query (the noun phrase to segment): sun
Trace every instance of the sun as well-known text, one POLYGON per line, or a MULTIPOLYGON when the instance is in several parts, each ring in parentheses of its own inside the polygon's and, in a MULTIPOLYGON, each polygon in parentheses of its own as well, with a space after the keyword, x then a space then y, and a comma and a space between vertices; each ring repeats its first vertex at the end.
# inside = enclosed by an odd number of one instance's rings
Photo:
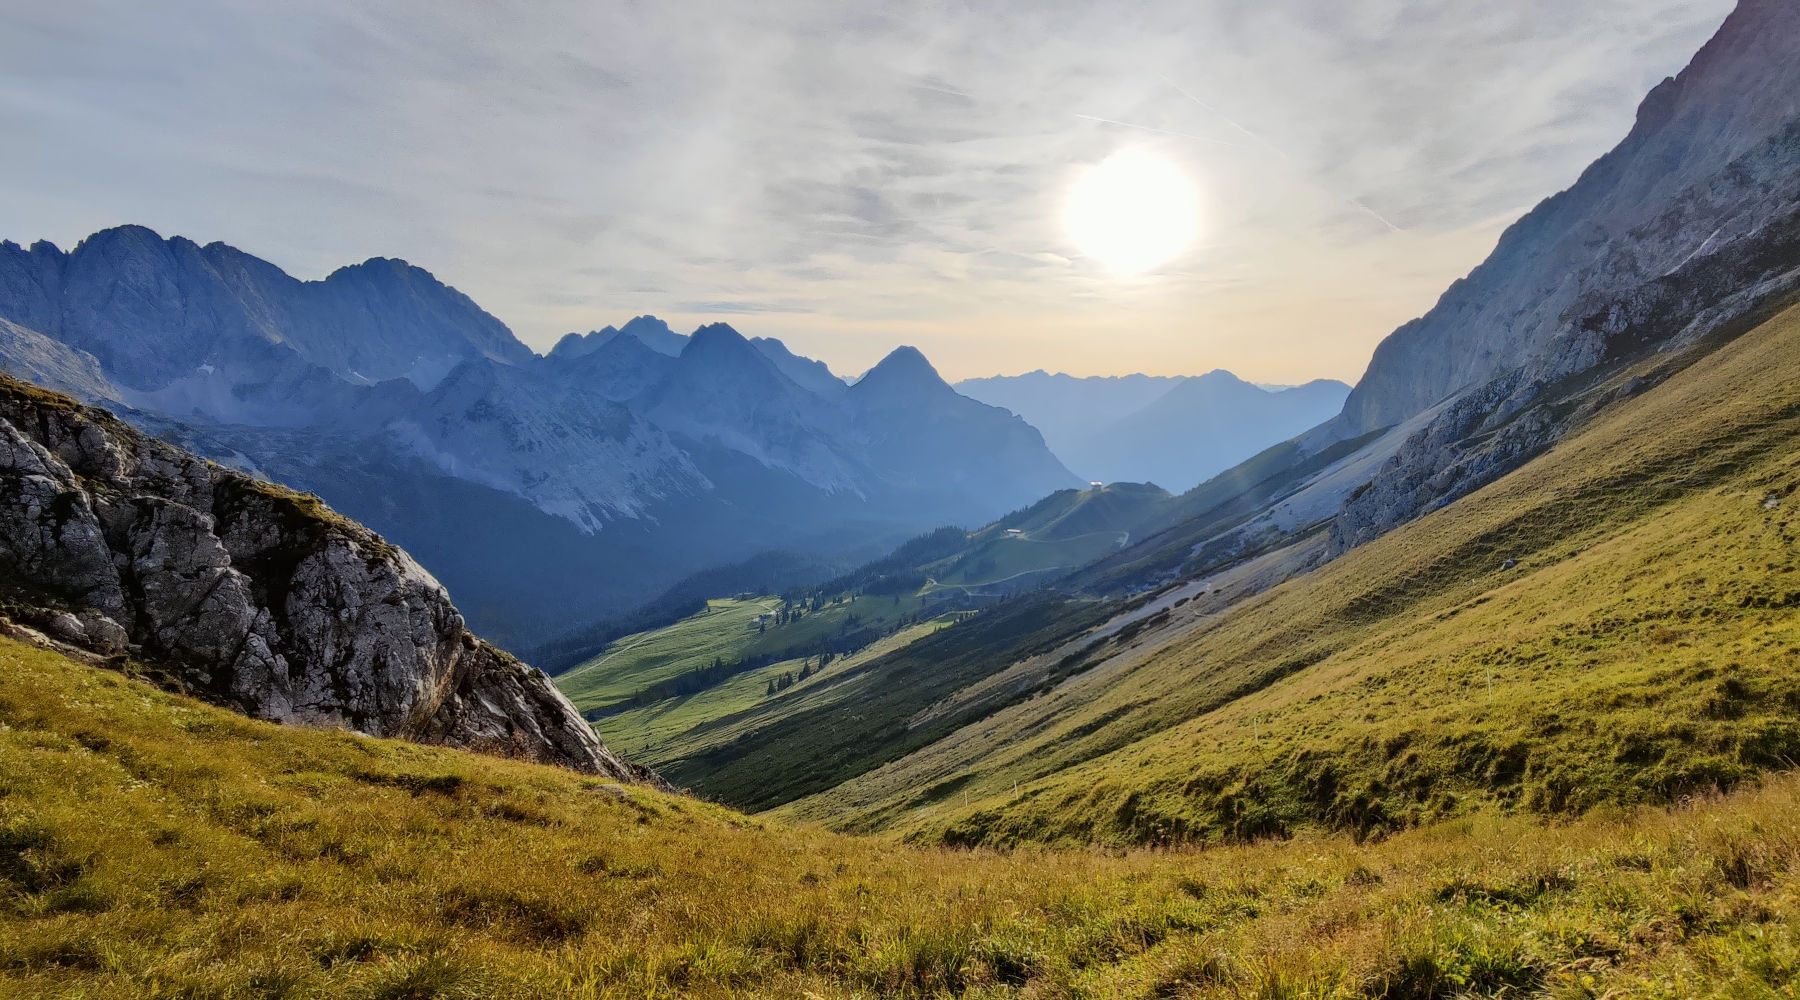
POLYGON ((1063 216, 1069 237, 1083 254, 1119 274, 1139 274, 1168 261, 1190 245, 1198 235, 1198 197, 1194 184, 1175 164, 1144 150, 1126 149, 1085 170, 1071 188, 1063 216))

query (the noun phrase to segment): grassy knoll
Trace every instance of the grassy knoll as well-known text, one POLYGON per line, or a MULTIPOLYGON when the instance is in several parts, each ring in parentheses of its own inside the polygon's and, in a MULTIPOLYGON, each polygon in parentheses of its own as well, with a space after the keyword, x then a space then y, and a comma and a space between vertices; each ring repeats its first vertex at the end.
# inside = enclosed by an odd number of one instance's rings
POLYGON ((1687 367, 1660 357, 1639 370, 1654 387, 1620 378, 1626 397, 1544 456, 1495 485, 1220 615, 1177 615, 1107 649, 1096 665, 1042 696, 987 714, 897 761, 791 806, 785 814, 860 829, 898 828, 956 843, 1078 842, 1144 843, 1289 834, 1313 826, 1366 834, 1450 818, 1486 807, 1553 815, 1666 801, 1800 761, 1800 312, 1789 312, 1687 367))
POLYGON ((433 748, 258 723, 9 641, 0 641, 0 996, 72 998, 163 997, 551 998, 738 997, 1204 998, 1529 996, 1638 998, 1789 997, 1800 966, 1800 786, 1790 779, 1670 811, 1614 812, 1560 825, 1490 815, 1411 831, 1371 845, 1330 836, 1201 851, 965 851, 917 848, 766 824, 715 807, 545 768, 433 748))

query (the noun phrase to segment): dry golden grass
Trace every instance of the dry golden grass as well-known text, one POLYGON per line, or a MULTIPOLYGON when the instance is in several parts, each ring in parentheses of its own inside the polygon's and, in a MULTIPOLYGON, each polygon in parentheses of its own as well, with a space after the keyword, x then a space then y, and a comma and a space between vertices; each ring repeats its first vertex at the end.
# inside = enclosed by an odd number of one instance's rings
POLYGON ((760 823, 715 807, 543 768, 426 747, 257 723, 13 642, 0 642, 0 995, 11 997, 1090 997, 1439 997, 1467 994, 1578 997, 1790 997, 1800 966, 1800 784, 1781 778, 1759 792, 1560 825, 1494 816, 1419 829, 1371 845, 1331 836, 1200 851, 964 851, 916 848, 760 823))

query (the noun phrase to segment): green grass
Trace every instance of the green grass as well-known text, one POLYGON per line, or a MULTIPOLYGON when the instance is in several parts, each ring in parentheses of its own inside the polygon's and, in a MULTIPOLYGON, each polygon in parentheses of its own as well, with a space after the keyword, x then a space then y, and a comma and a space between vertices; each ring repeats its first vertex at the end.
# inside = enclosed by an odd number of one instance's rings
POLYGON ((747 599, 710 600, 706 609, 665 628, 626 636, 610 644, 602 654, 557 676, 554 681, 566 696, 583 710, 608 707, 626 701, 645 687, 711 664, 715 657, 733 658, 749 645, 759 615, 775 611, 782 603, 776 596, 747 599))
POLYGON ((926 612, 929 601, 915 595, 888 596, 840 595, 786 623, 759 622, 759 616, 774 614, 785 605, 781 598, 769 596, 709 600, 705 610, 666 627, 623 637, 611 643, 601 654, 554 677, 555 683, 577 707, 588 713, 620 707, 646 688, 720 661, 728 664, 757 657, 795 658, 817 653, 821 643, 839 640, 852 633, 867 633, 867 638, 894 631, 905 620, 926 612))
POLYGON ((1423 828, 1368 845, 1338 835, 1201 851, 958 851, 770 825, 701 803, 546 768, 441 749, 254 722, 12 641, 0 640, 0 996, 28 998, 347 998, 940 997, 1099 1000, 1201 998, 1530 996, 1640 998, 1791 998, 1800 960, 1800 785, 1790 779, 1671 811, 1618 811, 1560 825, 1491 815, 1423 828))
MULTIPOLYGON (((1094 658, 1094 666, 1039 697, 998 707, 887 766, 790 805, 779 815, 857 829, 894 829, 949 843, 1152 843, 1282 836, 1315 827, 1369 834, 1495 809, 1565 817, 1596 807, 1630 807, 1735 784, 1800 758, 1800 380, 1800 312, 1790 312, 1675 373, 1661 386, 1611 407, 1574 437, 1495 485, 1218 616, 1184 610, 1094 658)), ((1649 364, 1677 370, 1686 359, 1659 358, 1649 364)))
POLYGON ((769 683, 784 674, 800 674, 804 660, 785 660, 736 676, 718 686, 687 697, 669 699, 603 716, 594 725, 608 745, 638 762, 664 769, 713 752, 718 748, 774 722, 822 705, 843 706, 846 689, 831 680, 953 624, 948 616, 904 628, 859 652, 833 660, 821 670, 774 695, 767 694, 769 683))

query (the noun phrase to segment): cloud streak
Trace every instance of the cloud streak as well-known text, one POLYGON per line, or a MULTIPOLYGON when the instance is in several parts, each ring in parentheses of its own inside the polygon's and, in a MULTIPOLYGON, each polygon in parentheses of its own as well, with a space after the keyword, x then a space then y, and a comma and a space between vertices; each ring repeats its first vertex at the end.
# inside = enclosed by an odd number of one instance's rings
POLYGON ((371 255, 405 256, 468 292, 535 346, 649 310, 691 324, 735 307, 748 327, 855 372, 901 341, 919 344, 951 375, 1047 367, 1084 372, 1237 370, 1266 382, 1356 376, 1374 343, 1480 258, 1507 219, 1566 184, 1628 129, 1634 104, 1655 81, 1679 68, 1729 10, 1730 0, 1499 0, 1482 6, 1398 0, 1157 0, 1134 4, 900 2, 879 8, 808 1, 505 5, 415 0, 376 5, 330 0, 292 7, 214 0, 144 4, 75 0, 0 13, 0 126, 12 140, 0 167, 0 236, 68 242, 123 221, 237 245, 308 277, 371 255), (1157 274, 1121 282, 1080 258, 1057 226, 1061 195, 1076 172, 1129 144, 1151 147, 1183 164, 1206 190, 1206 240, 1157 274))

